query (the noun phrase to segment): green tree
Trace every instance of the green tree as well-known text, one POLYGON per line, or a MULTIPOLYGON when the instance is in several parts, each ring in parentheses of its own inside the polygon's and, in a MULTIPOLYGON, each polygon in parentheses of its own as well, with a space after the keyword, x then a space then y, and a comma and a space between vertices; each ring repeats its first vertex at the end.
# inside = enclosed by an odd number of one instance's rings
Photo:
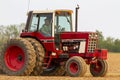
POLYGON ((14 38, 18 37, 19 33, 16 25, 9 25, 11 26, 7 26, 5 30, 4 34, 8 39, 13 38, 14 38))
POLYGON ((96 30, 96 32, 98 35, 98 39, 100 40, 104 40, 104 37, 101 31, 96 30))
POLYGON ((104 45, 107 50, 108 48, 108 51, 113 52, 114 40, 115 39, 111 37, 107 37, 105 41, 104 40, 104 45))
POLYGON ((10 40, 9 39, 18 37, 19 33, 17 27, 17 25, 3 26, 4 25, 0 26, 0 48, 2 44, 3 46, 3 44, 8 41, 6 40, 10 40))
POLYGON ((104 37, 101 31, 96 30, 96 32, 98 35, 98 48, 104 48, 104 37))
POLYGON ((117 39, 114 41, 113 52, 120 52, 120 40, 118 39, 117 39))

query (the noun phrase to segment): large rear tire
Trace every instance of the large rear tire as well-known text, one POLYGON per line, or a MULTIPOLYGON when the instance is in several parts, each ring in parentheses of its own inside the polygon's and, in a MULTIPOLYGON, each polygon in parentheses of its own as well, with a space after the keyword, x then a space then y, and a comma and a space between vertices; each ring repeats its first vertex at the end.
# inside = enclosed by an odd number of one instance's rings
POLYGON ((101 77, 105 76, 108 70, 108 65, 106 61, 104 60, 99 59, 97 62, 97 63, 90 64, 90 73, 95 77, 101 77))
POLYGON ((2 49, 1 56, 0 55, 1 62, 0 60, 2 68, 3 72, 4 72, 8 75, 14 75, 12 76, 19 75, 30 75, 30 74, 33 70, 34 66, 35 68, 36 57, 34 49, 32 45, 26 40, 22 38, 18 38, 16 39, 12 39, 8 41, 2 49))
POLYGON ((65 68, 68 75, 72 77, 84 76, 85 72, 86 74, 87 67, 85 61, 84 62, 83 58, 76 56, 72 57, 66 62, 66 64, 65 68))
POLYGON ((45 52, 43 46, 42 47, 41 43, 34 39, 30 38, 26 38, 32 45, 34 48, 36 56, 36 61, 35 66, 32 73, 30 74, 34 76, 40 75, 43 71, 42 64, 42 63, 44 59, 45 52))

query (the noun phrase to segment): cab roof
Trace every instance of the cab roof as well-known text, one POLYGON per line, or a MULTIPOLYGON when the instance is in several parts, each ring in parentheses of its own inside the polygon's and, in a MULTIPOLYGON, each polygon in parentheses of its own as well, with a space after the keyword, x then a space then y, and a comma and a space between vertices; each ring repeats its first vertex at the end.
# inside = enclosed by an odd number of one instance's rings
POLYGON ((73 11, 72 10, 64 9, 59 9, 55 10, 34 10, 33 13, 48 13, 61 12, 66 12, 73 13, 73 11))

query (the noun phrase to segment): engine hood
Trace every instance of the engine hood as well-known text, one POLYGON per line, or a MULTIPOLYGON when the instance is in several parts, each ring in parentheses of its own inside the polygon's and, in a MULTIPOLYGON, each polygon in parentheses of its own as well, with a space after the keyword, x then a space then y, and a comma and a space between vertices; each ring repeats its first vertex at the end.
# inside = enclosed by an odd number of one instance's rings
POLYGON ((88 39, 89 38, 89 34, 92 34, 94 32, 64 32, 60 34, 60 37, 63 39, 88 39))

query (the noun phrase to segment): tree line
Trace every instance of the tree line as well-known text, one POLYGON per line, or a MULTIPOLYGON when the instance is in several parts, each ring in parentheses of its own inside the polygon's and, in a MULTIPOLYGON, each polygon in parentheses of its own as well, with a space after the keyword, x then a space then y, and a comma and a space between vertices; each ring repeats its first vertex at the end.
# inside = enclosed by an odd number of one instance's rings
POLYGON ((25 25, 23 22, 22 24, 18 25, 11 25, 3 26, 5 25, 0 25, 0 47, 4 45, 4 43, 8 42, 6 41, 12 38, 20 37, 19 36, 20 32, 21 32, 25 25))
POLYGON ((105 49, 106 49, 110 52, 120 52, 120 39, 114 39, 113 37, 109 37, 105 38, 102 33, 101 31, 96 30, 96 31, 98 34, 98 48, 105 49))
MULTIPOLYGON (((23 23, 19 25, 9 25, 5 26, 1 25, 0 28, 0 46, 1 46, 6 42, 8 41, 6 40, 10 40, 8 39, 19 37, 19 35, 21 32, 23 28, 24 30, 25 24, 23 23)), ((102 33, 101 31, 97 30, 96 31, 98 34, 98 48, 103 49, 108 49, 109 52, 120 52, 120 39, 115 39, 111 37, 109 37, 105 38, 102 33)))

